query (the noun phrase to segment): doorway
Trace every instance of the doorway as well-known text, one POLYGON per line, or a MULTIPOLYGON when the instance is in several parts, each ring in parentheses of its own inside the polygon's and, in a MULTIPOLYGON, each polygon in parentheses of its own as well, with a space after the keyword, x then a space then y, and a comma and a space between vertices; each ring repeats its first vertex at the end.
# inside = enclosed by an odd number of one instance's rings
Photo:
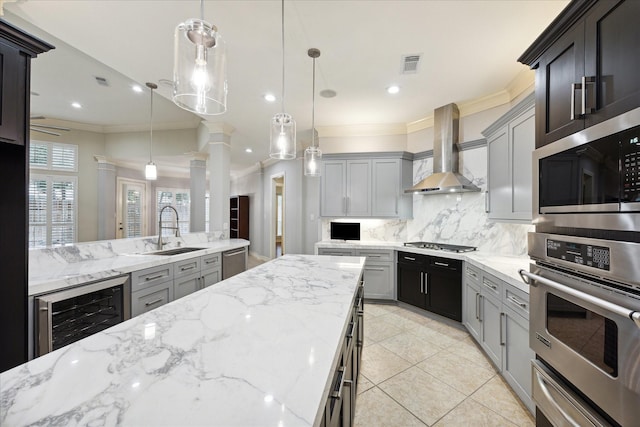
POLYGON ((147 182, 121 178, 117 178, 117 209, 116 238, 123 238, 142 237, 147 235, 147 182))
POLYGON ((271 259, 276 258, 281 256, 286 253, 285 244, 285 181, 284 174, 272 176, 272 217, 273 219, 271 229, 271 259))

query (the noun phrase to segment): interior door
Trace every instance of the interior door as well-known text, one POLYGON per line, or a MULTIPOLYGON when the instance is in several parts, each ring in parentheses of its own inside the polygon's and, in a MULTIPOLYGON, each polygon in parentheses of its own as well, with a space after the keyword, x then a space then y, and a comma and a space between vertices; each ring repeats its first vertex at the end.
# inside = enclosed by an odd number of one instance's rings
POLYGON ((142 237, 147 235, 146 212, 146 183, 130 180, 121 180, 118 190, 118 198, 119 202, 117 223, 118 227, 116 234, 117 238, 125 238, 142 237))

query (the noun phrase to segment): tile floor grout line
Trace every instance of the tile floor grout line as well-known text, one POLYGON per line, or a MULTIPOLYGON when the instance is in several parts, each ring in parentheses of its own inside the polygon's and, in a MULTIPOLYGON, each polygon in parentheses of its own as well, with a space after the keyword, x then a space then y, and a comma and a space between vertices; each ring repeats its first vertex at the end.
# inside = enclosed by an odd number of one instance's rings
POLYGON ((401 403, 390 395, 384 390, 376 385, 375 387, 377 388, 384 394, 392 400, 409 413, 413 416, 419 421, 425 425, 425 426, 430 427, 430 425, 420 418, 417 414, 413 413, 410 409, 407 408, 401 403))

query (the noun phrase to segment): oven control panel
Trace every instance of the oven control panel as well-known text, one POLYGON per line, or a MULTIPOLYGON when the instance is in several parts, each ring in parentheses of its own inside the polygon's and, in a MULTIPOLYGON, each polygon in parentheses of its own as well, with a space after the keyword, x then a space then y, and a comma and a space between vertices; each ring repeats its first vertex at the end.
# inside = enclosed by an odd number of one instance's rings
POLYGON ((554 258, 607 271, 610 271, 610 248, 606 247, 555 240, 551 239, 547 239, 546 251, 548 257, 554 258))
POLYGON ((626 132, 621 137, 621 151, 622 181, 622 202, 640 202, 640 128, 635 128, 626 132))

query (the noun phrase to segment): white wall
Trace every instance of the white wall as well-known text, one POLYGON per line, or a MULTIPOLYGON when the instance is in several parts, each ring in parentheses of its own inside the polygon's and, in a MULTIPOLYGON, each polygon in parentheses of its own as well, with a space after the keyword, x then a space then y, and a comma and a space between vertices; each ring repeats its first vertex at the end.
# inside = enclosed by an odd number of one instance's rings
MULTIPOLYGON (((149 157, 150 132, 146 131, 140 132, 133 132, 113 133, 105 134, 105 152, 108 157, 128 159, 128 158, 145 159, 149 157)), ((154 131, 153 136, 153 157, 182 155, 189 152, 197 151, 198 144, 197 137, 197 129, 182 129, 180 130, 170 130, 154 131)))
POLYGON ((264 230, 266 226, 264 214, 264 184, 263 182, 264 176, 262 168, 258 166, 248 173, 240 177, 231 180, 230 195, 245 195, 249 196, 249 239, 251 243, 249 249, 251 254, 261 257, 265 257, 264 248, 264 230))

